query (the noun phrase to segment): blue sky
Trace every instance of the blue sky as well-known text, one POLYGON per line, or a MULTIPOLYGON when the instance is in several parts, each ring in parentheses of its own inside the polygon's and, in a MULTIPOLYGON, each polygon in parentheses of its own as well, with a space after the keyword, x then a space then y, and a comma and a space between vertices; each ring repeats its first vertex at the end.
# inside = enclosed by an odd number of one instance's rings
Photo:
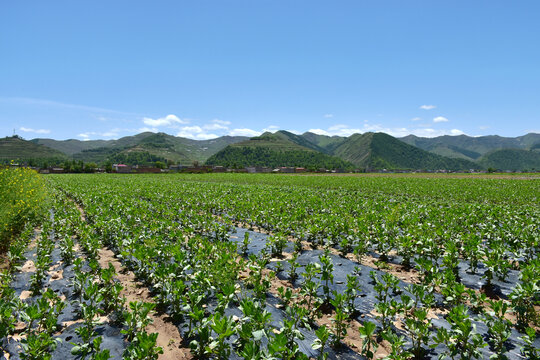
POLYGON ((411 133, 422 136, 452 134, 518 136, 530 132, 540 132, 540 1, 385 1, 250 0, 138 1, 71 1, 0 1, 0 136, 12 135, 14 131, 25 138, 44 137, 59 139, 112 139, 148 130, 199 139, 227 135, 255 135, 266 130, 285 129, 298 132, 311 130, 323 134, 347 136, 355 132, 382 131, 398 137, 411 133))

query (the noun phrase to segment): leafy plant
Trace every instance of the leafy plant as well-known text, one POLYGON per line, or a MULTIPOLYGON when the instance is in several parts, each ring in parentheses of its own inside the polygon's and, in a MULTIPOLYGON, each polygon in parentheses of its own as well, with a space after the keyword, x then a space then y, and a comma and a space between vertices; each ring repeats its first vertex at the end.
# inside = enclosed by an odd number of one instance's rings
POLYGON ((443 355, 449 356, 452 359, 460 358, 461 359, 478 359, 483 357, 479 349, 486 345, 483 341, 482 336, 476 332, 476 328, 467 314, 467 308, 463 305, 459 305, 451 309, 447 317, 451 327, 450 332, 444 328, 439 328, 434 339, 435 344, 433 347, 437 344, 446 344, 447 350, 443 355))
POLYGON ((332 346, 336 348, 340 347, 343 339, 347 334, 348 322, 347 324, 348 315, 346 311, 346 299, 344 295, 334 291, 333 293, 333 297, 330 301, 333 306, 335 310, 335 314, 332 318, 333 327, 332 346))
POLYGON ((52 357, 51 353, 55 350, 61 340, 53 338, 51 335, 46 332, 37 333, 31 332, 26 337, 21 340, 22 350, 19 356, 24 360, 48 360, 52 357))
POLYGON ((416 308, 411 311, 409 316, 406 316, 404 323, 405 324, 405 328, 411 340, 412 346, 410 351, 416 358, 420 358, 424 355, 425 351, 422 345, 427 345, 429 340, 430 322, 427 317, 427 311, 424 309, 420 309, 416 308))
POLYGON ((301 302, 308 310, 308 321, 313 324, 315 320, 320 314, 319 308, 322 304, 322 300, 317 296, 318 289, 320 288, 320 283, 314 280, 318 275, 322 269, 318 263, 310 263, 305 266, 302 276, 304 278, 302 286, 300 293, 303 297, 302 302, 301 302))
POLYGON ((92 282, 87 285, 82 294, 82 300, 79 302, 80 310, 83 320, 83 326, 77 328, 75 331, 81 338, 81 343, 72 343, 74 346, 71 351, 73 355, 78 355, 84 359, 88 354, 100 350, 93 347, 97 344, 90 340, 97 335, 97 334, 94 328, 97 323, 96 317, 104 312, 99 308, 99 304, 103 299, 103 294, 100 292, 99 283, 92 283, 92 282))
POLYGON ((375 334, 376 326, 373 322, 365 321, 359 328, 360 337, 361 337, 363 341, 362 343, 361 354, 370 359, 374 359, 374 354, 378 347, 378 345, 375 338, 375 334))
POLYGON ((101 291, 103 299, 103 307, 107 314, 108 313, 113 312, 120 313, 124 307, 125 299, 119 295, 124 287, 118 282, 115 279, 116 271, 113 265, 109 262, 109 267, 101 269, 100 273, 101 287, 100 291, 101 291))
POLYGON ((525 335, 519 339, 523 340, 523 345, 521 349, 521 353, 525 358, 530 359, 540 359, 540 348, 536 347, 534 343, 536 338, 536 331, 532 328, 529 327, 525 329, 525 335))
POLYGON ((517 283, 510 296, 512 307, 517 316, 518 326, 521 328, 526 328, 530 323, 534 324, 538 322, 538 315, 534 308, 535 300, 540 292, 539 277, 537 272, 532 268, 526 268, 522 270, 521 277, 521 281, 517 283))
MULTIPOLYGON (((18 298, 14 295, 14 290, 7 285, 6 289, 2 289, 0 292, 0 339, 3 339, 12 334, 15 329, 16 319, 16 309, 17 305, 16 302, 18 298)), ((4 350, 3 349, 3 342, 0 342, 0 349, 4 350)))
POLYGON ((283 251, 287 244, 287 237, 282 233, 277 233, 268 238, 272 256, 279 257, 283 256, 282 255, 283 251))
POLYGON ((332 261, 329 255, 329 251, 325 249, 325 252, 319 256, 319 260, 321 263, 320 275, 320 279, 322 284, 323 292, 325 297, 324 302, 329 305, 330 301, 330 284, 333 284, 333 272, 334 266, 332 261))
POLYGON ((496 301, 489 299, 488 302, 491 310, 485 315, 486 324, 488 328, 489 342, 494 352, 490 359, 501 360, 505 360, 508 358, 505 354, 507 350, 504 343, 510 338, 512 325, 509 320, 505 319, 505 315, 508 309, 508 304, 502 300, 496 301))
POLYGON ((315 332, 315 336, 316 334, 317 338, 312 345, 313 350, 319 350, 319 354, 317 358, 317 360, 326 360, 328 357, 328 353, 324 351, 325 346, 329 339, 331 335, 331 333, 329 329, 324 325, 321 325, 315 332))
POLYGON ((250 241, 249 237, 249 233, 246 231, 244 234, 243 240, 242 242, 241 251, 244 256, 247 256, 248 252, 248 248, 250 241))
POLYGON ((402 336, 400 336, 391 331, 386 331, 381 333, 382 338, 390 343, 391 347, 390 353, 383 359, 386 360, 405 360, 410 359, 413 354, 405 349, 406 339, 402 336))
POLYGON ((121 332, 126 335, 127 341, 132 341, 136 337, 137 333, 143 332, 147 325, 151 323, 152 319, 148 316, 155 307, 155 303, 141 302, 136 301, 136 302, 129 302, 129 309, 132 311, 126 311, 124 316, 127 328, 122 330, 121 332))
POLYGON ((67 235, 63 237, 59 243, 60 250, 61 252, 61 256, 66 266, 72 264, 74 257, 74 245, 75 247, 74 239, 67 235))
POLYGON ((159 354, 163 354, 163 349, 156 345, 158 333, 153 333, 149 334, 144 331, 135 334, 135 336, 129 345, 124 352, 124 359, 135 360, 154 360, 159 358, 159 354))
POLYGON ((214 354, 217 358, 222 359, 228 359, 230 355, 231 351, 230 343, 225 342, 236 332, 236 326, 234 322, 231 317, 224 316, 217 311, 212 318, 211 323, 211 327, 213 331, 217 334, 217 338, 212 341, 207 347, 206 351, 210 354, 214 354))
POLYGON ((298 275, 296 271, 298 267, 299 266, 297 261, 298 257, 298 253, 295 252, 292 256, 292 258, 288 260, 289 265, 288 274, 289 281, 290 281, 292 285, 298 277, 298 275))
POLYGON ((398 287, 399 279, 389 273, 384 273, 379 280, 375 272, 371 271, 370 276, 374 284, 374 289, 377 293, 376 298, 379 301, 375 304, 375 308, 380 315, 379 316, 383 329, 386 330, 390 327, 392 318, 394 317, 397 304, 394 300, 389 300, 389 295, 398 293, 398 287))
POLYGON ((347 278, 346 289, 344 293, 344 301, 346 304, 346 312, 350 318, 355 315, 359 312, 355 304, 356 299, 360 291, 360 287, 359 282, 357 277, 353 275, 347 274, 347 278))

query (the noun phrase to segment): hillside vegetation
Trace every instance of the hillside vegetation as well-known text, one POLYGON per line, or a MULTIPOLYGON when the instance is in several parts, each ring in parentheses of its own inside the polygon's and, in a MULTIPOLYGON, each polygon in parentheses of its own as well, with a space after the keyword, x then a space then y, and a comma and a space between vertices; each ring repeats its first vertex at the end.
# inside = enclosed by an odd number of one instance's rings
POLYGON ((0 254, 4 252, 8 246, 11 240, 17 237, 26 225, 41 218, 46 211, 48 194, 42 177, 33 170, 21 168, 0 168, 0 254))
MULTIPOLYGON (((143 165, 150 164, 156 161, 171 162, 187 165, 191 165, 194 161, 203 162, 215 153, 230 144, 246 140, 246 137, 225 136, 208 140, 196 140, 173 136, 163 133, 144 132, 133 136, 128 136, 115 140, 95 140, 83 141, 72 139, 61 141, 41 138, 30 140, 35 145, 45 145, 49 148, 62 152, 64 157, 68 156, 73 159, 88 162, 93 162, 101 164, 108 162, 120 162, 132 165, 143 165)), ((29 155, 37 155, 30 148, 29 155)))
POLYGON ((423 138, 412 135, 399 139, 383 133, 354 134, 348 137, 320 135, 308 132, 300 135, 281 130, 274 133, 267 132, 253 138, 224 136, 208 140, 196 140, 178 137, 162 133, 147 132, 114 140, 99 140, 83 141, 71 139, 63 141, 48 139, 35 139, 27 141, 18 137, 6 138, 0 141, 0 161, 21 160, 34 166, 61 165, 67 160, 90 162, 102 165, 113 163, 124 163, 130 165, 152 165, 157 162, 190 165, 196 162, 233 167, 258 166, 276 167, 281 166, 294 166, 311 168, 377 170, 381 169, 396 170, 463 170, 492 168, 502 170, 530 170, 539 168, 537 156, 540 145, 540 134, 532 133, 514 138, 495 136, 471 137, 464 135, 423 138))
POLYGON ((482 157, 478 162, 486 168, 490 168, 502 170, 510 170, 514 171, 531 170, 535 171, 540 169, 540 152, 515 149, 503 149, 491 152, 482 157))
POLYGON ((16 136, 12 137, 8 137, 0 139, 0 159, 14 160, 39 159, 53 158, 64 159, 68 158, 65 154, 57 150, 52 149, 46 146, 27 141, 16 136))
POLYGON ((427 152, 421 149, 407 144, 389 135, 382 133, 367 133, 363 134, 354 134, 334 150, 335 155, 351 162, 360 167, 370 169, 378 169, 382 168, 393 169, 436 169, 459 170, 476 169, 481 167, 473 162, 457 159, 451 159, 427 152))
POLYGON ((341 159, 318 152, 301 150, 281 150, 273 148, 263 147, 248 147, 230 146, 225 149, 217 153, 208 159, 206 164, 211 165, 218 165, 233 168, 242 168, 250 166, 263 166, 275 168, 280 166, 291 167, 303 167, 312 170, 316 170, 321 168, 328 169, 337 169, 350 170, 354 169, 354 165, 341 159))
POLYGON ((411 135, 399 139, 403 142, 440 155, 451 157, 462 158, 470 160, 476 160, 491 151, 503 149, 517 149, 528 150, 540 142, 540 134, 530 133, 523 136, 513 138, 497 136, 496 135, 473 137, 465 135, 453 136, 443 136, 431 138, 424 138, 411 135))

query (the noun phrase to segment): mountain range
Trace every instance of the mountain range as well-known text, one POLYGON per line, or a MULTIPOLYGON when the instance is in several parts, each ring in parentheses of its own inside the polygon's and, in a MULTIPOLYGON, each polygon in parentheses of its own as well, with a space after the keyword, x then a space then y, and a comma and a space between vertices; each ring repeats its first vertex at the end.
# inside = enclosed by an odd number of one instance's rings
POLYGON ((158 161, 188 165, 194 163, 234 167, 257 166, 298 166, 312 168, 331 168, 372 170, 381 169, 434 170, 438 169, 455 170, 480 169, 519 170, 540 170, 540 134, 532 133, 513 138, 496 136, 469 137, 465 135, 424 138, 411 135, 401 138, 396 138, 384 133, 374 133, 354 134, 348 137, 320 135, 308 132, 300 135, 281 130, 274 133, 268 132, 253 138, 225 136, 209 140, 194 140, 161 133, 146 132, 113 140, 98 140, 82 141, 73 139, 61 140, 38 138, 27 141, 17 136, 0 139, 0 161, 17 160, 51 164, 71 160, 102 164, 108 162, 148 165, 158 161))

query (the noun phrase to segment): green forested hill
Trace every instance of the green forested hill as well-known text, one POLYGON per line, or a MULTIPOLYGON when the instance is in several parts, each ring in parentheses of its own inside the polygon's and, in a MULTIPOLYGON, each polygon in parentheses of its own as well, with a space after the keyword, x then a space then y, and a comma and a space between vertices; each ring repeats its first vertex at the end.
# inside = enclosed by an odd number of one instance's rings
POLYGON ((218 165, 230 167, 263 166, 273 167, 288 166, 304 167, 314 169, 322 168, 331 169, 352 169, 354 165, 344 160, 324 153, 320 151, 318 146, 299 136, 285 131, 279 131, 273 134, 271 133, 265 133, 260 136, 241 142, 233 144, 218 152, 209 158, 206 163, 210 165, 218 165))
POLYGON ((247 166, 252 165, 273 166, 296 166, 322 168, 350 168, 351 164, 355 167, 361 169, 416 169, 435 170, 439 169, 458 170, 477 169, 479 165, 466 160, 445 158, 404 143, 389 135, 381 133, 354 134, 348 138, 340 139, 335 139, 326 142, 326 150, 307 139, 312 139, 321 143, 330 138, 310 134, 298 136, 287 132, 280 131, 274 134, 266 133, 258 137, 229 146, 208 159, 207 164, 229 166, 247 166))
POLYGON ((16 136, 12 137, 7 137, 0 139, 0 158, 2 161, 11 160, 46 159, 66 159, 67 157, 64 153, 50 148, 46 146, 33 143, 16 136))
POLYGON ((503 149, 517 149, 528 150, 536 144, 540 142, 540 134, 530 133, 523 136, 513 138, 494 135, 486 136, 473 137, 465 135, 453 136, 443 136, 431 138, 425 138, 412 135, 407 136, 399 139, 409 144, 430 152, 445 156, 451 157, 462 158, 470 160, 476 160, 491 151, 503 149))
POLYGON ((295 149, 290 149, 281 151, 275 148, 263 147, 253 147, 229 146, 212 156, 205 163, 209 165, 217 165, 234 168, 241 168, 251 166, 263 166, 275 168, 280 166, 291 167, 302 167, 314 170, 322 168, 327 169, 339 169, 350 170, 354 169, 354 165, 341 159, 320 152, 295 149))
POLYGON ((170 161, 188 165, 195 161, 204 162, 207 158, 228 145, 245 140, 248 137, 239 137, 225 136, 208 140, 196 140, 173 136, 163 133, 144 132, 133 136, 128 136, 115 140, 98 140, 82 141, 73 139, 62 141, 47 139, 35 139, 31 141, 37 144, 45 144, 64 153, 75 160, 81 160, 85 162, 95 162, 99 164, 106 162, 124 162, 128 164, 147 163, 154 161, 170 161))
POLYGON ((384 133, 365 133, 363 134, 355 134, 351 136, 334 150, 334 154, 343 159, 351 162, 359 167, 369 169, 379 169, 383 168, 392 169, 416 169, 435 170, 439 169, 456 170, 478 169, 480 166, 470 161, 459 159, 452 159, 427 152, 421 149, 407 144, 391 136, 384 133))
POLYGON ((491 167, 502 170, 538 169, 537 157, 540 152, 540 134, 532 133, 514 138, 495 136, 472 137, 464 135, 423 138, 410 135, 400 140, 384 133, 372 133, 356 134, 346 137, 320 135, 308 132, 300 135, 282 130, 273 133, 267 132, 254 138, 224 136, 209 140, 194 140, 161 133, 147 132, 114 140, 99 140, 83 141, 71 139, 62 141, 40 138, 27 141, 17 137, 4 138, 0 144, 0 159, 52 159, 55 164, 67 159, 86 162, 94 162, 101 165, 108 162, 121 162, 129 164, 150 164, 156 161, 171 162, 188 165, 194 162, 232 166, 254 165, 267 166, 296 166, 318 168, 350 168, 352 163, 357 169, 388 169, 457 170, 478 169, 491 167))
POLYGON ((329 154, 333 153, 336 148, 348 139, 346 137, 321 135, 309 132, 306 132, 300 136, 304 137, 303 138, 318 146, 319 148, 323 149, 324 152, 329 154))
POLYGON ((298 140, 297 136, 288 132, 278 132, 274 133, 266 132, 259 136, 248 139, 244 141, 233 144, 231 144, 231 147, 251 148, 267 148, 282 151, 292 150, 313 151, 319 151, 314 149, 314 145, 307 146, 301 145, 290 139, 298 140), (295 137, 288 137, 289 134, 295 137))
POLYGON ((531 150, 509 149, 504 149, 500 150, 497 150, 487 153, 478 162, 486 168, 491 168, 501 170, 523 171, 540 170, 540 152, 531 150))

